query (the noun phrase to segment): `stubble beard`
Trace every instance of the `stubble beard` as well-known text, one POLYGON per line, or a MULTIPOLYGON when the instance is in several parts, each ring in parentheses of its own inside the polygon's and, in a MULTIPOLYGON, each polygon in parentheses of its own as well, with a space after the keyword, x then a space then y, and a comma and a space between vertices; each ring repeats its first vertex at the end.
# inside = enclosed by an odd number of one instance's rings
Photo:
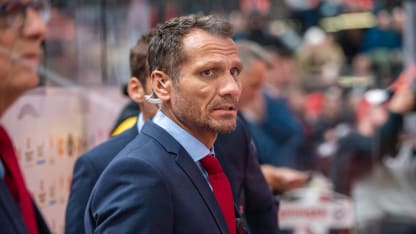
POLYGON ((173 114, 177 117, 179 121, 188 126, 192 126, 194 128, 199 129, 199 131, 206 131, 214 133, 228 133, 233 131, 236 127, 236 118, 225 120, 217 120, 209 117, 205 115, 201 115, 200 111, 200 107, 188 99, 184 98, 180 95, 178 95, 176 100, 175 107, 172 107, 173 114))

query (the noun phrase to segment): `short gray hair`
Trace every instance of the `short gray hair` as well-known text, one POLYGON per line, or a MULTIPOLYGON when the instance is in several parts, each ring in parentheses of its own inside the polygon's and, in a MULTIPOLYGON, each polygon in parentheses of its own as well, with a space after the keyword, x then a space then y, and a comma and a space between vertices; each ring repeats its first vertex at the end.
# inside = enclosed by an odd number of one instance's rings
POLYGON ((269 53, 261 46, 257 43, 252 41, 246 40, 240 40, 236 42, 238 48, 239 54, 240 59, 244 67, 248 67, 252 63, 255 61, 260 60, 264 62, 269 66, 271 66, 271 62, 269 53))
POLYGON ((180 68, 182 64, 186 59, 186 55, 183 50, 183 38, 195 29, 200 29, 214 35, 231 38, 233 32, 231 24, 223 18, 219 16, 213 15, 204 16, 200 15, 188 15, 171 19, 160 25, 155 29, 155 34, 149 44, 148 57, 148 62, 150 70, 150 73, 156 70, 160 70, 171 76, 174 82, 178 77, 180 68))

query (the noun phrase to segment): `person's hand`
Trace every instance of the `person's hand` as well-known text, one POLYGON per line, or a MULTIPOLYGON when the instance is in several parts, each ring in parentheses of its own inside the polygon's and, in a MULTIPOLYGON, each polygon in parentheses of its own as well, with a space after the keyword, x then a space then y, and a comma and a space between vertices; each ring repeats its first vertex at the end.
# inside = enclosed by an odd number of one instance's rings
POLYGON ((284 192, 304 186, 308 179, 308 175, 306 173, 292 169, 288 168, 280 167, 276 167, 269 165, 261 165, 261 169, 269 186, 274 190, 281 192, 284 192))
POLYGON ((403 88, 397 91, 396 92, 390 101, 388 105, 390 111, 396 113, 400 114, 404 114, 409 112, 413 110, 415 106, 415 97, 414 90, 409 86, 403 88))
POLYGON ((388 105, 390 111, 396 113, 400 114, 404 114, 413 110, 415 106, 415 94, 414 85, 416 81, 415 76, 416 78, 416 65, 412 65, 407 68, 402 72, 397 81, 392 84, 391 89, 395 91, 394 95, 390 101, 388 105))

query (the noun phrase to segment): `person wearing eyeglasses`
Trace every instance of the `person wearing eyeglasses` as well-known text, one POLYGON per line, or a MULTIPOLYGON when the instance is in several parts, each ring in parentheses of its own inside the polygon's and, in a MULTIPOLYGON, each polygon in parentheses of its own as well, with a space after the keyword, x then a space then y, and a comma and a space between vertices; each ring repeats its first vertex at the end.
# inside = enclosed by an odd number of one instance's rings
MULTIPOLYGON (((0 119, 15 101, 27 91, 37 86, 39 81, 39 77, 37 71, 41 58, 42 52, 42 43, 46 34, 46 24, 49 17, 50 3, 46 0, 32 0, 27 1, 11 0, 0 0, 0 119)), ((6 234, 23 234, 28 233, 32 234, 51 233, 30 195, 25 183, 21 170, 20 170, 13 144, 6 130, 7 126, 3 126, 0 122, 0 232, 6 234)))

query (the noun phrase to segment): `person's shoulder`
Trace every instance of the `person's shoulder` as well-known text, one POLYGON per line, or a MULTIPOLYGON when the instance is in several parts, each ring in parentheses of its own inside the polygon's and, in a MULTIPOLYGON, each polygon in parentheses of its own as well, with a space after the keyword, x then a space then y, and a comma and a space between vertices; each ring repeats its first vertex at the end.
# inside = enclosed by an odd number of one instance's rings
POLYGON ((165 135, 170 135, 166 133, 162 138, 160 131, 154 123, 150 123, 146 122, 141 131, 140 134, 138 134, 125 145, 119 154, 122 155, 132 157, 142 157, 145 153, 152 152, 158 149, 163 147, 160 146, 166 144, 166 143, 163 137, 167 137, 165 135))
POLYGON ((109 163, 106 169, 107 170, 115 172, 119 171, 126 171, 123 169, 131 168, 135 168, 138 170, 143 167, 149 167, 156 171, 160 171, 167 167, 164 166, 170 163, 167 162, 173 160, 177 157, 172 157, 171 153, 179 151, 180 150, 172 151, 169 147, 167 143, 160 139, 151 137, 145 134, 141 133, 126 145, 109 163))
POLYGON ((158 125, 150 121, 147 121, 141 130, 140 134, 126 145, 112 162, 117 163, 128 161, 143 161, 151 165, 165 165, 177 159, 172 155, 180 155, 186 152, 178 141, 176 141, 174 137, 158 125))
POLYGON ((147 121, 144 125, 141 131, 140 137, 138 138, 147 139, 151 139, 156 142, 168 151, 173 152, 177 152, 179 149, 180 145, 175 139, 172 135, 172 133, 170 133, 163 128, 157 124, 151 121, 147 121))
POLYGON ((138 116, 140 112, 140 109, 138 105, 133 101, 131 101, 125 105, 119 115, 113 127, 111 132, 113 132, 127 119, 138 116))

